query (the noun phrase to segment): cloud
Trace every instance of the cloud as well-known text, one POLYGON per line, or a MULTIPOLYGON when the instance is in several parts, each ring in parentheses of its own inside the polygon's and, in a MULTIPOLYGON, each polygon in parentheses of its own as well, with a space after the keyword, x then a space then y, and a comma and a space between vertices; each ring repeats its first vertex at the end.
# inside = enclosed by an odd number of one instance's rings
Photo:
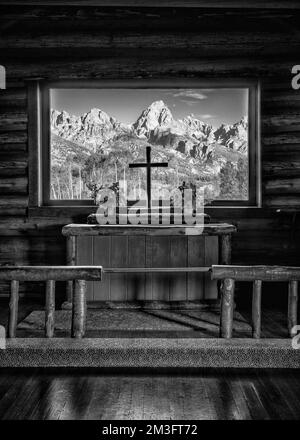
POLYGON ((193 90, 181 90, 178 92, 173 94, 175 95, 172 96, 177 97, 181 97, 190 99, 195 100, 202 100, 207 99, 207 96, 204 94, 200 92, 193 90))
POLYGON ((202 119, 211 119, 216 117, 218 115, 204 114, 199 114, 198 117, 202 119))

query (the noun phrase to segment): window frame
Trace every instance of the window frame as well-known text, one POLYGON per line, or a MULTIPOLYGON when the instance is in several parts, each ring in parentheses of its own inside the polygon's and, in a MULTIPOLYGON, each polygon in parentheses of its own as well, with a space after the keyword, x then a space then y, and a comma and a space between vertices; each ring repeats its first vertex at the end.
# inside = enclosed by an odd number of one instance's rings
POLYGON ((28 110, 29 122, 28 126, 29 142, 29 208, 80 208, 84 211, 96 206, 92 199, 69 200, 50 200, 50 89, 56 88, 76 88, 80 89, 93 88, 154 88, 159 89, 174 88, 248 88, 248 112, 249 184, 249 200, 219 200, 211 202, 207 207, 261 207, 261 184, 260 129, 260 83, 256 80, 234 79, 227 80, 207 79, 203 80, 189 79, 172 79, 158 80, 152 79, 146 80, 62 80, 56 81, 34 80, 28 83, 28 110))

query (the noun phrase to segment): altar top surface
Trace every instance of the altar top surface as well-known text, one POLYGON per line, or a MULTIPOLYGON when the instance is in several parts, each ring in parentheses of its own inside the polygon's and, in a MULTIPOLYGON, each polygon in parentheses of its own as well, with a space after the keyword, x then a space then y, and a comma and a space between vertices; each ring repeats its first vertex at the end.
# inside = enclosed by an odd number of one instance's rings
POLYGON ((209 223, 209 224, 189 226, 181 225, 109 225, 75 224, 70 224, 63 227, 62 234, 66 236, 82 236, 86 235, 88 236, 92 235, 96 236, 109 235, 139 235, 143 236, 148 235, 162 236, 202 235, 221 235, 233 233, 237 231, 236 227, 233 225, 225 223, 209 223))

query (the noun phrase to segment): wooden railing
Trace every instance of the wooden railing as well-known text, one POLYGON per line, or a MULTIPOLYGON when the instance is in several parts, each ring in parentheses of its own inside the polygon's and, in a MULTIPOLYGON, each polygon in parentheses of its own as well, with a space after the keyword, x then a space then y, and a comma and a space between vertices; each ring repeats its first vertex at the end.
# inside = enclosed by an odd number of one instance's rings
MULTIPOLYGON (((76 338, 81 338, 85 335, 86 317, 86 281, 97 281, 101 280, 103 272, 117 271, 124 271, 117 268, 103 270, 102 266, 5 266, 0 268, 0 281, 10 281, 11 285, 9 312, 8 337, 12 338, 16 337, 16 333, 18 314, 19 292, 19 282, 28 281, 46 282, 45 323, 45 337, 50 338, 54 337, 55 319, 55 281, 75 282, 72 307, 72 314, 71 337, 76 338)), ((290 336, 294 336, 293 329, 297 324, 298 284, 300 277, 300 268, 296 267, 261 266, 249 266, 213 265, 211 268, 212 280, 222 280, 222 295, 220 329, 220 337, 225 338, 232 338, 235 281, 249 281, 253 283, 252 307, 252 332, 253 338, 261 338, 261 306, 262 282, 275 281, 289 282, 288 305, 288 329, 290 336)), ((200 267, 190 269, 202 272, 204 268, 200 267)), ((189 272, 189 267, 182 270, 189 272)))
POLYGON ((71 336, 74 338, 81 338, 85 335, 86 315, 86 281, 102 280, 102 266, 6 266, 0 268, 0 280, 10 281, 11 287, 9 310, 8 337, 12 338, 16 337, 16 333, 18 314, 19 292, 19 282, 28 281, 46 282, 45 328, 45 336, 49 338, 53 337, 55 324, 54 320, 55 314, 55 281, 62 281, 75 282, 73 299, 71 336))
POLYGON ((252 334, 253 338, 260 338, 261 334, 261 306, 262 282, 273 282, 280 281, 289 283, 288 298, 288 332, 291 337, 295 336, 293 329, 297 324, 298 285, 300 278, 300 267, 261 266, 233 266, 227 265, 225 266, 213 265, 211 270, 212 274, 212 279, 218 280, 222 280, 222 296, 221 309, 220 336, 223 338, 232 338, 234 299, 235 281, 248 281, 253 282, 252 305, 252 334))

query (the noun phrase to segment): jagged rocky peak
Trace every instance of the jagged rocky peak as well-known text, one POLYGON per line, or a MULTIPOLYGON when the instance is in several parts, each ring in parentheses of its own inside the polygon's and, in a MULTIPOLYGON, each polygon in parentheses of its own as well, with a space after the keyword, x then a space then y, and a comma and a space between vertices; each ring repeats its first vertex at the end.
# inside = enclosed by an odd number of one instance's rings
POLYGON ((173 117, 171 112, 167 105, 161 100, 155 101, 145 110, 144 110, 137 120, 133 125, 134 129, 138 135, 145 135, 151 131, 158 127, 162 127, 172 125, 173 121, 173 117))
POLYGON ((220 143, 231 149, 242 152, 246 152, 247 148, 248 140, 248 119, 245 115, 241 120, 231 125, 227 125, 223 124, 214 132, 215 137, 218 143, 220 143))
POLYGON ((124 143, 139 140, 146 140, 152 144, 172 149, 180 153, 204 160, 215 149, 218 144, 231 150, 245 154, 248 146, 248 121, 246 117, 231 125, 222 124, 216 131, 211 125, 204 122, 191 114, 180 120, 175 120, 169 108, 162 100, 157 100, 147 107, 133 124, 125 124, 115 119, 99 108, 94 108, 80 116, 71 115, 66 111, 51 110, 51 129, 53 133, 64 139, 85 147, 94 152, 98 149, 109 148, 108 142, 122 138, 124 143))
POLYGON ((111 117, 105 112, 98 108, 92 108, 89 112, 85 113, 81 118, 83 124, 94 124, 103 125, 112 124, 112 125, 117 121, 112 117, 111 117))
POLYGON ((194 137, 198 138, 205 137, 208 142, 213 142, 215 138, 214 137, 214 130, 211 124, 206 124, 206 123, 197 118, 192 114, 187 116, 182 120, 180 122, 186 126, 188 131, 192 132, 194 137))
POLYGON ((66 110, 61 111, 55 110, 51 110, 50 118, 51 120, 51 124, 55 127, 69 123, 71 119, 71 117, 68 112, 64 111, 66 110))
POLYGON ((212 127, 197 118, 192 114, 191 114, 187 116, 181 121, 186 125, 192 128, 199 128, 204 129, 212 127))
POLYGON ((245 128, 249 127, 248 126, 248 117, 246 116, 244 116, 240 121, 239 123, 245 128))
POLYGON ((81 124, 80 118, 74 115, 71 115, 67 112, 65 110, 61 111, 55 110, 51 110, 50 117, 51 127, 55 134, 68 138, 68 137, 73 135, 74 130, 78 129, 81 124))

